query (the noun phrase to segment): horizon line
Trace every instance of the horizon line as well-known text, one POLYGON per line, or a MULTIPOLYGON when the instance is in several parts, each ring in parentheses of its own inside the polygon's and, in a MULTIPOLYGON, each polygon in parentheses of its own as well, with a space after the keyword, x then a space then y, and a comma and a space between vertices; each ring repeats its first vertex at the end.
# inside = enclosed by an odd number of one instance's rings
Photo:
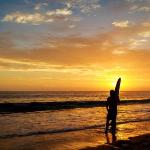
MULTIPOLYGON (((111 90, 99 90, 101 91, 95 90, 0 90, 0 92, 107 92, 111 90)), ((122 90, 124 91, 119 91, 122 92, 150 92, 150 90, 122 90)))

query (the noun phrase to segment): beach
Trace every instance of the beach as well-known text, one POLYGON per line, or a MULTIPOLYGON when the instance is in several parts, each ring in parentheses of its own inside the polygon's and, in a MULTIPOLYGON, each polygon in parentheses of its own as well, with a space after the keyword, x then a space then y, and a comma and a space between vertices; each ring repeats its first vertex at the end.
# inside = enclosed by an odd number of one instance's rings
POLYGON ((134 137, 127 138, 129 139, 127 140, 119 140, 115 142, 110 144, 106 144, 95 147, 89 147, 81 149, 83 150, 110 150, 114 149, 123 150, 129 149, 127 150, 149 150, 150 146, 150 134, 147 134, 138 136, 134 137))
MULTIPOLYGON (((24 95, 20 93, 7 94, 7 97, 1 94, 1 99, 6 102, 1 103, 1 105, 11 103, 18 107, 26 102, 32 103, 36 106, 36 104, 42 104, 47 107, 46 103, 51 106, 46 109, 38 111, 36 107, 31 111, 24 111, 12 112, 14 111, 2 112, 0 114, 0 149, 5 150, 46 150, 67 150, 90 149, 95 148, 112 146, 112 140, 110 132, 107 138, 104 132, 106 117, 107 112, 104 103, 107 96, 107 92, 83 92, 67 93, 65 92, 60 94, 56 93, 40 93, 36 93, 32 94, 25 93, 24 95), (108 145, 108 139, 111 142, 108 145), (103 95, 102 99, 99 95, 103 95), (61 109, 57 109, 59 105, 61 109), (57 103, 53 102, 57 100, 57 103), (53 107, 50 105, 53 104, 53 107), (99 98, 99 102, 97 101, 99 98)), ((150 115, 149 108, 150 108, 149 97, 150 93, 130 92, 128 93, 121 93, 123 98, 122 103, 118 107, 117 126, 116 141, 119 142, 123 140, 128 140, 129 137, 133 137, 148 134, 150 133, 150 129, 149 125, 150 121, 150 115)), ((143 141, 139 142, 143 144, 143 141)))
POLYGON ((46 134, 40 135, 24 136, 9 138, 1 139, 0 142, 0 149, 7 150, 37 150, 67 150, 74 150, 81 149, 85 150, 110 149, 118 147, 121 148, 130 148, 130 145, 131 146, 136 149, 140 150, 140 149, 142 145, 142 149, 146 150, 148 149, 149 143, 149 127, 149 123, 143 122, 144 123, 140 123, 126 124, 126 125, 129 131, 128 132, 122 131, 120 130, 124 128, 122 126, 118 126, 119 130, 116 135, 117 139, 117 141, 113 144, 111 144, 111 134, 109 134, 110 142, 110 144, 107 143, 107 139, 104 133, 99 128, 83 130, 78 131, 74 131, 56 134, 46 134), (142 137, 140 138, 130 138, 132 142, 128 141, 129 136, 130 137, 139 136, 137 135, 142 135, 142 137), (142 128, 144 129, 140 131, 136 129, 142 128), (143 144, 146 148, 144 149, 143 144))

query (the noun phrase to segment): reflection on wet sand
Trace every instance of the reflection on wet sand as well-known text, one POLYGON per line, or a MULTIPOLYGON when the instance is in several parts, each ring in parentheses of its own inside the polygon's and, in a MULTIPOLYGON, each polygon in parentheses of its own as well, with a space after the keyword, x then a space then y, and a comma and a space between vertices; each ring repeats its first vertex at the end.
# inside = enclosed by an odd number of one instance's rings
POLYGON ((111 134, 108 133, 106 134, 105 135, 106 139, 106 143, 109 144, 114 143, 117 139, 116 135, 113 133, 109 133, 111 134))
MULTIPOLYGON (((139 150, 143 149, 145 150, 149 150, 150 144, 150 134, 146 134, 138 136, 134 137, 127 138, 129 139, 127 140, 122 140, 114 141, 114 142, 110 144, 110 143, 105 144, 97 146, 98 147, 89 147, 81 149, 83 150, 110 150, 114 149, 125 150, 127 149, 132 150, 139 150)), ((106 138, 108 141, 109 142, 109 138, 107 133, 106 138)), ((113 140, 113 135, 112 137, 112 142, 113 140)))

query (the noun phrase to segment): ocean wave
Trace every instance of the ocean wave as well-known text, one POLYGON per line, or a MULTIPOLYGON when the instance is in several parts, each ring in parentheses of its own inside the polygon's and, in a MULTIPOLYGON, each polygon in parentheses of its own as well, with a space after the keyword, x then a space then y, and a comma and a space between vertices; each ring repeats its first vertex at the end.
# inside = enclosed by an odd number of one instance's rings
MULTIPOLYGON (((0 135, 0 139, 12 138, 19 137, 33 136, 38 135, 54 134, 66 133, 67 132, 79 131, 91 129, 95 129, 99 128, 100 129, 104 129, 105 125, 106 124, 103 124, 99 125, 95 125, 80 127, 67 128, 59 129, 50 130, 42 131, 36 131, 25 133, 8 134, 6 135, 0 135)), ((150 121, 150 118, 144 118, 146 119, 130 120, 116 123, 119 125, 120 124, 124 124, 136 122, 141 122, 150 121)), ((105 133, 103 132, 105 131, 101 130, 98 132, 105 133)))
MULTIPOLYGON (((26 112, 40 111, 49 110, 59 110, 66 109, 83 108, 100 107, 104 107, 106 105, 106 101, 66 101, 62 102, 39 102, 21 103, 0 103, 0 113, 9 113, 26 112)), ((124 100, 120 102, 120 105, 141 104, 150 103, 150 99, 146 99, 144 100, 124 100)))

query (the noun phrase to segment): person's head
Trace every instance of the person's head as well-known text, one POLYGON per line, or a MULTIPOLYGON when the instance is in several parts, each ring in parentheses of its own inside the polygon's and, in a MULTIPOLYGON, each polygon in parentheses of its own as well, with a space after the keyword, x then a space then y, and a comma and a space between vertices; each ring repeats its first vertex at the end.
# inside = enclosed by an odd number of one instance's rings
POLYGON ((110 90, 110 96, 114 96, 115 92, 114 90, 110 90))

